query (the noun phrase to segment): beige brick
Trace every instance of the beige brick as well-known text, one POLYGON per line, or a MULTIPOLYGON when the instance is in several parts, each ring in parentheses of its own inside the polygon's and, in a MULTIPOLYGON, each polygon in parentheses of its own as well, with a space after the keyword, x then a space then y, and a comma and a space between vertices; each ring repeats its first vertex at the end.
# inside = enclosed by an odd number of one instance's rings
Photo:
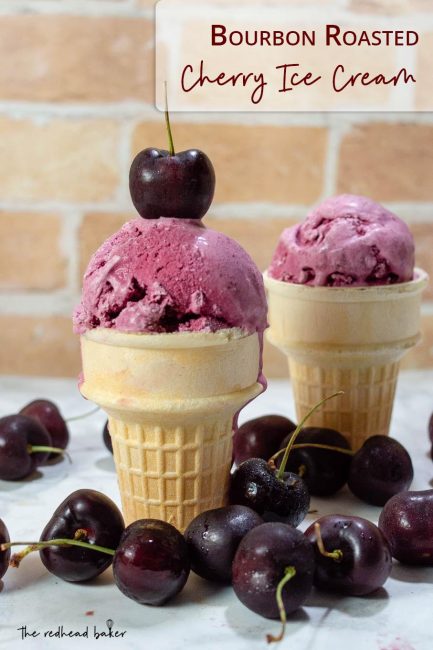
POLYGON ((431 68, 432 62, 433 40, 433 32, 426 34, 421 34, 420 39, 416 75, 417 81, 415 93, 415 105, 418 110, 433 110, 433 90, 431 80, 432 73, 431 68))
POLYGON ((108 200, 114 197, 119 179, 119 166, 117 158, 117 149, 119 134, 118 124, 110 120, 67 120, 57 119, 43 123, 26 120, 16 120, 0 117, 0 161, 1 195, 2 200, 36 200, 95 201, 108 200))
POLYGON ((431 0, 392 0, 391 2, 388 0, 351 0, 348 9, 352 11, 366 13, 392 15, 396 14, 413 13, 414 11, 431 12, 432 10, 431 0))
MULTIPOLYGON (((239 242, 251 256, 261 271, 264 271, 269 265, 280 234, 284 228, 288 227, 296 223, 288 219, 275 218, 243 219, 223 219, 206 216, 204 222, 206 226, 215 230, 220 231, 239 242)), ((299 221, 303 218, 300 216, 299 221)))
POLYGON ((420 343, 409 351, 402 361, 401 366, 404 369, 426 368, 433 367, 433 316, 428 316, 426 315, 422 317, 422 338, 420 343))
MULTIPOLYGON (((211 159, 216 171, 215 203, 258 201, 277 203, 298 203, 307 204, 317 200, 322 191, 325 155, 327 142, 327 130, 319 127, 304 127, 177 123, 172 122, 176 151, 192 148, 202 149, 211 159)), ((133 150, 136 154, 141 149, 151 146, 166 148, 167 142, 164 121, 143 123, 136 129, 133 139, 133 150)))
POLYGON ((5 374, 43 376, 77 376, 80 370, 79 337, 73 334, 71 318, 60 316, 35 316, 1 315, 0 320, 0 330, 2 334, 2 347, 0 353, 0 374, 5 374))
POLYGON ((61 229, 61 222, 58 216, 51 214, 12 213, 0 212, 0 289, 12 290, 17 289, 29 289, 48 290, 63 287, 66 281, 66 260, 59 246, 59 241, 61 229))
POLYGON ((340 153, 337 188, 339 192, 348 192, 367 195, 379 201, 428 201, 433 199, 433 186, 431 179, 433 168, 433 126, 417 124, 396 124, 375 123, 367 125, 357 125, 343 139, 340 153))
POLYGON ((0 16, 0 95, 3 99, 64 102, 113 101, 132 99, 153 102, 154 57, 151 47, 153 36, 153 26, 150 21, 138 18, 91 16, 33 15, 0 16))
POLYGON ((420 223, 408 224, 415 239, 416 265, 425 270, 429 275, 430 281, 423 295, 423 300, 433 300, 433 257, 432 253, 433 249, 433 223, 420 223))

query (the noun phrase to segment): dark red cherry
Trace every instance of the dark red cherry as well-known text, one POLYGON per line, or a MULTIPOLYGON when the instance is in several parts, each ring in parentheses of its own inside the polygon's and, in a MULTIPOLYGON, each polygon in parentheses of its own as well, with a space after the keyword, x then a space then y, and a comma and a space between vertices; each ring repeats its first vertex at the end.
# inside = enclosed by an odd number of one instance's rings
MULTIPOLYGON (((0 580, 6 572, 8 568, 9 564, 10 554, 11 552, 9 548, 4 551, 0 551, 0 580)), ((10 542, 9 534, 7 528, 2 519, 0 519, 0 544, 10 542)))
POLYGON ((352 458, 348 481, 349 488, 358 498, 372 505, 383 506, 391 497, 400 492, 408 489, 413 479, 413 468, 410 456, 404 447, 396 440, 387 436, 376 435, 368 438, 352 458))
MULTIPOLYGON (((56 404, 51 401, 44 399, 39 399, 31 402, 22 408, 20 413, 29 417, 33 418, 43 425, 48 432, 51 438, 52 446, 57 448, 66 449, 69 442, 69 432, 66 423, 59 410, 56 404)), ((61 457, 58 453, 50 453, 48 460, 61 457)))
POLYGON ((389 543, 393 557, 403 563, 407 564, 433 566, 433 489, 421 491, 406 491, 393 496, 385 505, 380 515, 379 526, 389 543))
MULTIPOLYGON (((304 481, 310 493, 316 496, 329 496, 334 494, 346 484, 351 464, 352 456, 339 451, 309 447, 292 449, 288 458, 286 469, 300 475, 304 481)), ((318 444, 336 447, 350 451, 350 446, 345 438, 337 431, 329 428, 311 427, 305 427, 300 432, 296 439, 295 445, 310 444, 318 444)), ((290 434, 281 442, 281 449, 285 449, 289 442, 290 434)), ((276 461, 277 467, 283 455, 276 461)))
POLYGON ((133 161, 130 169, 129 182, 130 192, 133 203, 141 217, 148 219, 157 219, 161 217, 167 217, 185 219, 201 219, 207 211, 212 201, 215 187, 215 173, 211 162, 205 153, 196 149, 192 149, 173 154, 168 151, 154 148, 147 148, 140 152, 133 161))
POLYGON ((128 597, 142 604, 151 605, 161 605, 179 593, 186 583, 190 569, 190 562, 187 545, 183 536, 174 526, 163 521, 152 519, 142 519, 134 522, 127 527, 122 536, 113 561, 113 575, 118 588, 128 597))
MULTIPOLYGON (((58 506, 41 534, 40 541, 46 541, 56 539, 74 539, 78 530, 83 532, 77 538, 84 542, 114 550, 116 549, 124 529, 124 523, 122 515, 114 502, 102 493, 89 489, 81 489, 72 493, 58 506)), ((51 546, 40 550, 40 555, 43 563, 50 572, 66 581, 76 582, 90 580, 104 571, 113 562, 113 556, 99 551, 73 546, 51 546)))
POLYGON ((334 591, 345 595, 360 596, 368 594, 381 587, 389 576, 392 564, 391 554, 387 541, 381 532, 374 524, 367 520, 356 516, 334 515, 327 515, 315 522, 319 527, 319 531, 313 523, 305 532, 306 538, 310 540, 314 548, 316 564, 314 583, 317 588, 327 591, 334 591), (319 541, 320 536, 323 542, 323 550, 319 541))
POLYGON ((208 580, 227 583, 231 583, 232 573, 232 562, 238 546, 243 537, 254 527, 263 523, 263 519, 254 511, 246 506, 234 505, 206 511, 200 514, 189 524, 184 534, 188 547, 191 560, 191 568, 198 575, 208 580))
POLYGON ((267 618, 275 619, 280 617, 276 596, 278 584, 287 576, 288 580, 282 589, 282 600, 286 614, 290 614, 303 605, 312 588, 314 569, 314 554, 312 546, 301 532, 286 524, 275 522, 270 522, 253 528, 240 543, 233 561, 233 586, 235 593, 242 603, 256 613, 267 618))
POLYGON ((0 479, 7 480, 17 480, 22 479, 31 474, 37 466, 45 462, 49 455, 50 451, 38 451, 32 452, 32 447, 52 447, 51 439, 46 429, 35 419, 23 415, 17 414, 4 417, 0 419, 0 479))
POLYGON ((111 436, 109 430, 108 424, 108 420, 107 420, 104 426, 103 431, 103 440, 106 447, 110 452, 112 455, 113 453, 113 449, 111 436))
POLYGON ((278 451, 281 442, 289 434, 295 430, 296 426, 291 420, 279 415, 265 415, 246 422, 237 429, 233 437, 233 460, 238 465, 251 458, 260 458, 267 460, 278 451))
POLYGON ((303 480, 297 475, 290 472, 284 472, 281 478, 277 478, 277 473, 264 459, 250 459, 242 463, 232 475, 230 479, 229 499, 231 504, 248 506, 257 512, 266 521, 279 521, 296 526, 304 519, 308 511, 310 500, 307 488, 303 480))

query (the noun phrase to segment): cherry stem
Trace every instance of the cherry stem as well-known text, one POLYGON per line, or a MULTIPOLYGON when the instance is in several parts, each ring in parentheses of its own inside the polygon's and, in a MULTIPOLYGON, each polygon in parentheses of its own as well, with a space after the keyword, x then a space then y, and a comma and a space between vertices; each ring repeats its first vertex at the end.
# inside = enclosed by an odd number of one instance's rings
POLYGON ((324 556, 332 559, 337 562, 340 562, 343 558, 343 553, 340 549, 336 549, 332 552, 326 551, 324 544, 323 539, 321 535, 320 525, 317 521, 314 525, 314 528, 317 539, 317 546, 320 554, 324 556))
MULTIPOLYGON (((11 556, 9 564, 13 567, 18 567, 23 558, 32 552, 53 546, 76 546, 108 554, 114 556, 115 551, 111 549, 97 545, 91 544, 87 542, 80 541, 80 539, 61 539, 60 538, 46 541, 34 542, 23 541, 17 542, 8 542, 0 545, 0 550, 4 551, 13 546, 20 545, 27 547, 22 551, 11 556)), ((75 534, 80 533, 80 536, 87 534, 84 530, 80 529, 75 534)))
POLYGON ((297 473, 300 478, 301 478, 305 475, 306 469, 306 468, 305 464, 301 464, 298 469, 297 473))
POLYGON ((70 463, 72 462, 70 456, 66 450, 61 448, 47 446, 35 445, 30 445, 30 443, 27 447, 28 453, 40 453, 45 452, 54 453, 58 453, 67 457, 70 463))
POLYGON ((276 475, 277 479, 281 480, 283 476, 287 462, 290 451, 293 446, 297 436, 299 434, 305 423, 313 413, 317 410, 327 401, 339 395, 344 394, 344 391, 339 391, 324 398, 320 401, 305 415, 297 426, 291 437, 285 450, 284 456, 279 469, 276 475))
MULTIPOLYGON (((353 456, 356 453, 350 449, 325 444, 317 443, 295 443, 292 447, 292 449, 313 448, 335 451, 344 454, 353 456)), ((268 463, 274 462, 276 458, 285 452, 285 447, 277 452, 269 459, 268 463)))
POLYGON ((284 637, 287 618, 283 600, 282 595, 282 591, 287 582, 291 580, 296 574, 296 570, 294 566, 287 566, 284 571, 284 575, 280 582, 278 583, 276 593, 276 598, 282 626, 281 633, 277 636, 270 634, 266 634, 266 639, 268 643, 277 642, 281 641, 284 637))
POLYGON ((165 119, 168 137, 169 143, 169 153, 171 156, 175 155, 175 151, 174 147, 172 134, 169 115, 168 107, 167 88, 167 83, 165 80, 164 84, 165 90, 165 119))
POLYGON ((93 409, 85 413, 65 419, 65 422, 69 423, 70 422, 75 421, 86 418, 92 415, 101 409, 100 408, 99 406, 98 406, 93 409))

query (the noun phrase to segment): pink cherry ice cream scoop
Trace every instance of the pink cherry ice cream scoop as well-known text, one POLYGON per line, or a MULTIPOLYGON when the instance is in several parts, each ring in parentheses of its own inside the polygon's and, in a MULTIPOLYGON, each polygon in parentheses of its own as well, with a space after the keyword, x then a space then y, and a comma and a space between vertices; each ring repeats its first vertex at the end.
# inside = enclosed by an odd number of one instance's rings
POLYGON ((74 314, 74 330, 81 334, 96 327, 113 328, 123 332, 150 333, 193 331, 213 332, 225 328, 240 328, 247 333, 258 332, 261 336, 267 324, 265 292, 261 275, 253 261, 239 244, 225 235, 205 227, 200 220, 187 220, 164 218, 148 220, 137 218, 128 222, 116 233, 104 242, 91 259, 84 276, 81 302, 74 314))
POLYGON ((379 204, 366 197, 345 194, 325 200, 310 212, 304 222, 283 231, 268 270, 269 277, 287 282, 317 286, 368 286, 410 281, 413 277, 414 259, 414 242, 407 225, 398 217, 379 204))

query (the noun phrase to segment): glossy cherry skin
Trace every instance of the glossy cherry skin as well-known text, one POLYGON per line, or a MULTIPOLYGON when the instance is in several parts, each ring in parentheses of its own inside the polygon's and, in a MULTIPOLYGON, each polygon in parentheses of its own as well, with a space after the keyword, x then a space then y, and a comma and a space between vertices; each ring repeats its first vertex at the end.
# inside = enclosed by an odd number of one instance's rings
POLYGON ((172 155, 166 150, 147 148, 140 152, 133 161, 130 169, 129 182, 130 192, 133 203, 141 217, 148 219, 157 219, 161 217, 192 219, 201 219, 207 211, 212 201, 215 187, 215 173, 211 161, 201 150, 191 149, 172 155))
POLYGON ((256 527, 249 532, 240 543, 234 558, 232 567, 234 591, 243 604, 256 613, 267 618, 275 619, 280 617, 275 596, 278 584, 284 576, 286 567, 294 567, 296 574, 283 586, 282 597, 286 614, 292 613, 304 603, 312 588, 314 569, 314 554, 312 546, 301 532, 286 524, 275 522, 269 522, 256 527))
POLYGON ((285 472, 282 479, 277 479, 275 470, 271 468, 264 459, 249 459, 241 464, 231 477, 230 482, 229 500, 231 504, 248 506, 257 512, 266 521, 279 521, 296 526, 304 519, 309 509, 310 499, 306 485, 300 477, 290 472, 285 472))
POLYGON ((316 564, 314 583, 318 589, 337 592, 341 594, 353 596, 361 596, 371 593, 383 585, 391 572, 392 560, 389 546, 383 534, 372 522, 356 516, 334 515, 328 515, 319 519, 320 530, 326 552, 331 552, 337 549, 341 550, 343 555, 341 560, 336 560, 322 555, 318 549, 316 534, 313 523, 305 532, 306 538, 310 540, 314 548, 316 564))
MULTIPOLYGON (((301 475, 311 495, 318 496, 329 496, 334 494, 346 484, 348 478, 352 457, 341 452, 334 452, 330 450, 306 447, 299 449, 291 449, 286 466, 287 471, 299 473, 302 467, 301 475)), ((316 427, 306 427, 301 430, 296 439, 295 444, 303 444, 308 443, 329 445, 350 450, 350 446, 344 436, 337 431, 332 429, 316 427)), ((281 444, 281 449, 285 448, 291 436, 287 436, 281 444)), ((278 460, 282 460, 282 454, 278 460)))
POLYGON ((386 503, 380 515, 379 522, 379 527, 387 539, 391 549, 392 556, 404 564, 433 566, 433 489, 421 491, 405 491, 394 496, 386 503))
POLYGON ((187 545, 183 536, 174 526, 163 521, 152 519, 142 519, 134 522, 126 528, 121 538, 120 543, 115 555, 113 565, 113 573, 115 581, 118 587, 126 596, 139 603, 149 605, 162 605, 181 591, 187 580, 190 570, 190 562, 187 545))
MULTIPOLYGON (((122 515, 114 502, 106 496, 98 491, 87 489, 81 489, 72 493, 58 506, 41 534, 40 541, 45 541, 57 538, 73 539, 77 529, 84 529, 86 534, 81 541, 115 550, 124 530, 124 523, 122 515)), ((50 572, 66 581, 75 582, 90 580, 104 571, 113 562, 113 556, 101 552, 74 546, 66 547, 52 546, 40 550, 40 555, 43 563, 50 572)))
MULTIPOLYGON (((22 414, 35 419, 46 428, 51 438, 52 446, 57 448, 66 449, 69 442, 69 432, 66 423, 59 410, 56 404, 46 399, 39 399, 31 402, 22 408, 20 412, 22 414)), ((59 453, 51 453, 48 458, 50 460, 61 457, 59 453)))
POLYGON ((281 441, 296 428, 296 425, 289 419, 279 415, 265 415, 246 422, 237 429, 233 437, 233 460, 238 465, 251 458, 261 458, 268 461, 272 455, 278 451, 281 441))
POLYGON ((49 452, 29 452, 29 445, 36 446, 52 446, 50 437, 46 429, 38 422, 32 418, 17 414, 4 417, 0 419, 0 479, 7 480, 17 480, 25 478, 33 472, 37 466, 45 462, 49 456, 49 452))
POLYGON ((184 534, 188 547, 191 560, 191 569, 204 579, 230 584, 232 577, 232 564, 235 553, 241 540, 252 528, 263 523, 263 519, 253 510, 245 506, 234 505, 206 511, 200 514, 189 524, 184 534))
POLYGON ((110 452, 112 454, 113 454, 113 450, 112 441, 108 426, 108 420, 107 420, 104 426, 103 433, 103 440, 106 447, 110 452))
POLYGON ((368 438, 352 458, 348 481, 348 485, 353 494, 365 502, 373 505, 382 506, 393 496, 399 492, 407 490, 413 479, 413 468, 410 456, 404 447, 396 440, 387 436, 376 435, 368 438))
MULTIPOLYGON (((0 580, 8 569, 10 556, 11 552, 9 548, 5 551, 0 551, 0 580)), ((0 519, 0 544, 11 542, 7 528, 2 519, 0 519)))

